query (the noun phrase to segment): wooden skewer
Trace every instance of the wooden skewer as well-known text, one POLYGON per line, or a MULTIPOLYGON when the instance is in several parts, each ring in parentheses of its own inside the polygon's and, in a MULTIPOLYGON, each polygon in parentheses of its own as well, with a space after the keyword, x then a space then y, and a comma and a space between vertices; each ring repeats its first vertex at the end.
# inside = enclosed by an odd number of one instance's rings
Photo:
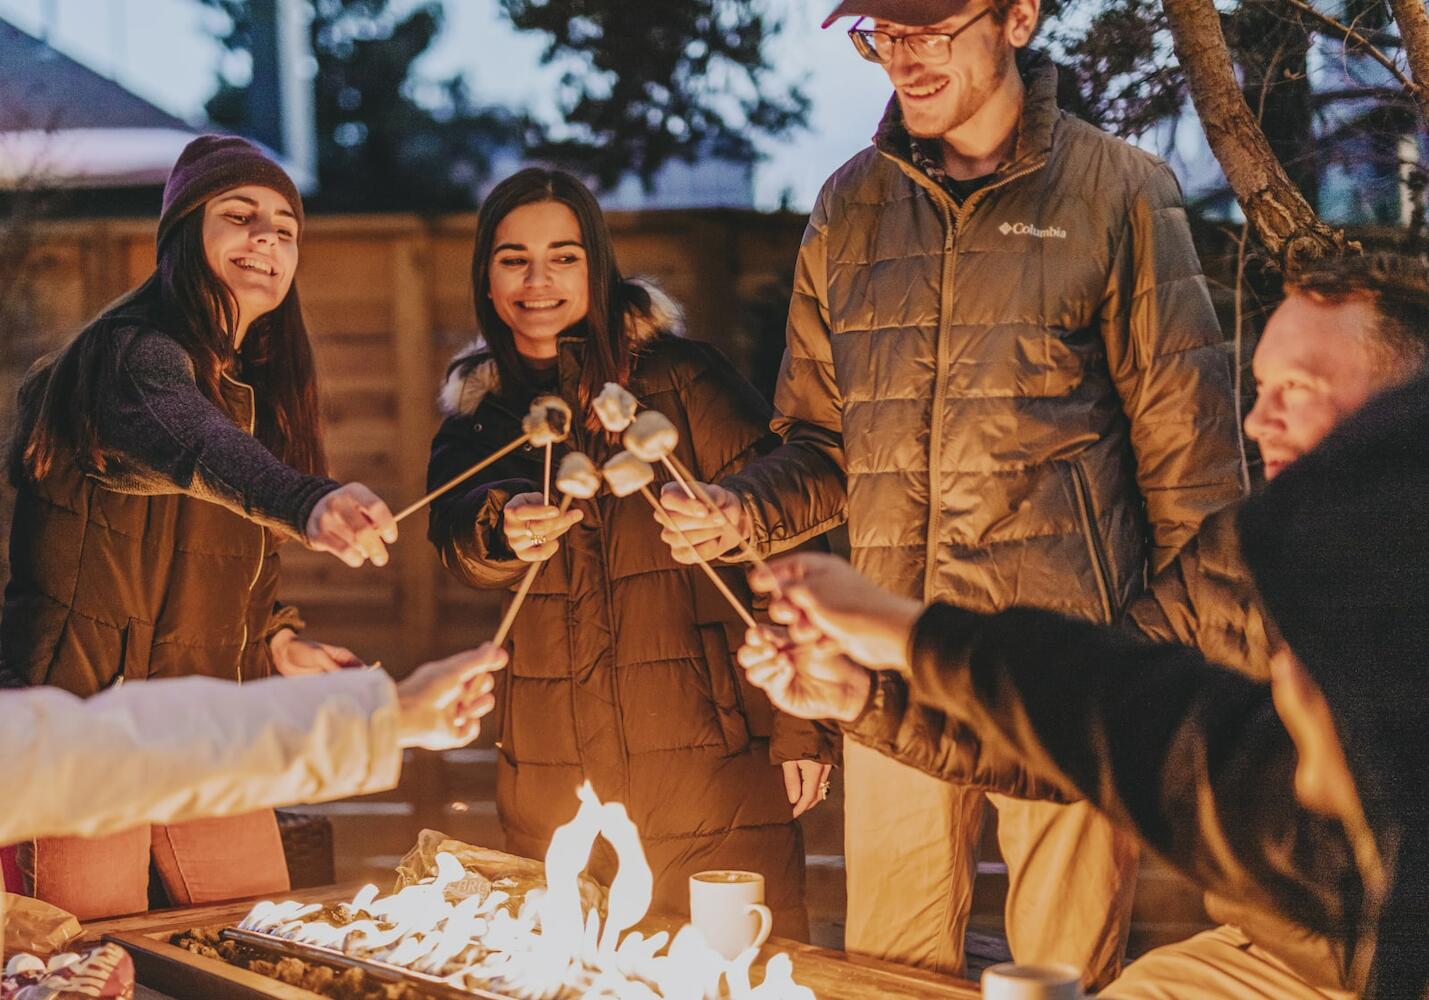
MULTIPOLYGON (((673 455, 667 455, 660 459, 689 498, 704 505, 719 516, 724 522, 737 536, 739 548, 755 567, 764 573, 773 581, 774 577, 767 564, 736 524, 689 472, 673 455)), ((776 597, 782 597, 782 593, 776 581, 774 593, 776 597)))
MULTIPOLYGON (((757 624, 752 615, 737 598, 706 560, 698 553, 680 528, 672 525, 683 543, 690 548, 699 565, 715 586, 737 612, 748 628, 755 628, 757 624)), ((666 513, 648 486, 640 486, 640 492, 654 510, 662 515, 666 513)))
POLYGON ((543 504, 549 507, 550 497, 552 456, 553 446, 551 443, 547 443, 544 450, 543 504))
POLYGON ((425 506, 462 482, 527 442, 529 435, 523 434, 510 444, 489 455, 446 483, 415 501, 395 515, 394 520, 398 522, 425 506))
MULTIPOLYGON (((492 640, 493 644, 498 647, 504 644, 518 612, 530 590, 536 576, 541 568, 548 560, 541 560, 530 565, 526 571, 511 604, 504 615, 492 640)), ((574 498, 568 495, 563 497, 559 509, 561 514, 567 513, 574 498)))

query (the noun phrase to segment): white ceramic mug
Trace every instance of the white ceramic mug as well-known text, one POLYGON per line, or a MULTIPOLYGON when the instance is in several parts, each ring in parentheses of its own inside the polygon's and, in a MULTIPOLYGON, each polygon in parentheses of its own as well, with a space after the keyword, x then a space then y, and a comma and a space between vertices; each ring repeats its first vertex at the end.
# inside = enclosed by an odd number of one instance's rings
POLYGON ((764 903, 765 881, 763 876, 755 872, 734 870, 714 870, 696 873, 689 878, 691 923, 701 931, 710 947, 727 959, 733 959, 750 947, 762 946, 772 931, 772 913, 764 903))
POLYGON ((1036 965, 1004 963, 987 968, 982 975, 980 986, 984 1000, 1082 1000, 1079 971, 1074 966, 1058 964, 1036 965))

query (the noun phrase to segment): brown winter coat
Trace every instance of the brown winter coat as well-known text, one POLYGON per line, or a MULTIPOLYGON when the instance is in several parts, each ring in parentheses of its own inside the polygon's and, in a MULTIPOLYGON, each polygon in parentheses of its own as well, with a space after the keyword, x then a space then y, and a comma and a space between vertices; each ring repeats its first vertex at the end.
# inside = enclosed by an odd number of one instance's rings
MULTIPOLYGON (((762 870, 780 932, 807 934, 803 905, 803 847, 785 795, 779 761, 830 757, 831 746, 813 725, 774 714, 764 697, 746 684, 731 655, 741 640, 743 624, 697 568, 675 564, 645 501, 638 495, 621 499, 607 493, 575 505, 585 513, 538 576, 512 631, 512 656, 497 711, 502 731, 496 800, 510 851, 541 858, 554 829, 575 814, 577 784, 588 778, 602 798, 624 802, 641 833, 656 879, 656 907, 676 913, 688 909, 687 875, 710 867, 762 870)), ((677 455, 701 480, 715 481, 778 443, 767 430, 768 406, 714 348, 667 334, 668 315, 630 326, 637 357, 628 387, 645 406, 664 413, 681 433, 677 455)), ((515 559, 501 533, 502 508, 514 494, 540 490, 542 454, 528 446, 433 504, 429 533, 447 568, 473 587, 513 589, 527 565, 515 559)), ((529 399, 506 399, 497 385, 494 360, 479 346, 457 357, 443 397, 448 415, 434 442, 428 480, 435 485, 518 436, 529 399)), ((573 401, 585 344, 579 337, 561 338, 557 386, 573 401)), ((554 459, 573 446, 600 463, 619 448, 585 430, 578 414, 576 432, 554 459)), ((721 572, 746 603, 750 595, 738 570, 721 572)))
MULTIPOLYGON (((302 626, 294 610, 276 604, 279 539, 297 537, 315 503, 338 484, 289 469, 251 437, 255 402, 252 387, 225 375, 221 384, 227 414, 202 397, 183 348, 138 320, 112 331, 113 364, 101 380, 100 441, 110 459, 106 471, 81 470, 71 456, 62 456, 41 480, 12 468, 17 495, 11 534, 11 571, 0 630, 0 684, 52 685, 86 697, 117 682, 195 674, 239 681, 268 676, 272 668, 267 639, 281 628, 302 626)), ((25 382, 20 405, 22 431, 32 427, 39 386, 49 371, 42 362, 25 382)))
POLYGON ((1167 563, 1205 516, 1241 494, 1241 459, 1226 353, 1194 250, 1176 180, 1160 160, 1057 110, 1056 71, 1046 58, 1031 52, 1021 65, 1027 92, 1014 155, 988 184, 959 204, 910 161, 909 139, 894 100, 871 147, 855 156, 827 181, 811 216, 798 261, 786 352, 775 401, 783 447, 726 484, 742 494, 765 546, 775 550, 848 516, 853 563, 863 572, 896 593, 983 610, 1031 604, 1105 622, 1113 620, 1142 586, 1145 571, 1167 563))

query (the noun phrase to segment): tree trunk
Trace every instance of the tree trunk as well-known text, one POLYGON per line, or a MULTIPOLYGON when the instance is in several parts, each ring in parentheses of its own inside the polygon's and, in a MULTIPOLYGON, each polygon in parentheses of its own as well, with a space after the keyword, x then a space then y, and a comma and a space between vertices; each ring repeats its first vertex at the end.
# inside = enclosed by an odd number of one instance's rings
POLYGON ((1308 65, 1311 37, 1304 22, 1280 0, 1242 0, 1237 10, 1223 22, 1245 98, 1271 150, 1312 209, 1317 208, 1322 157, 1316 142, 1308 65))
POLYGON ((1429 10, 1423 0, 1391 0, 1391 5, 1409 62, 1410 70, 1417 87, 1416 98, 1425 124, 1429 126, 1429 10))
POLYGON ((1239 87, 1214 0, 1163 0, 1176 52, 1187 79, 1192 99, 1213 152, 1222 167, 1253 231, 1283 269, 1301 261, 1336 255, 1360 248, 1321 220, 1288 176, 1270 147, 1239 87))

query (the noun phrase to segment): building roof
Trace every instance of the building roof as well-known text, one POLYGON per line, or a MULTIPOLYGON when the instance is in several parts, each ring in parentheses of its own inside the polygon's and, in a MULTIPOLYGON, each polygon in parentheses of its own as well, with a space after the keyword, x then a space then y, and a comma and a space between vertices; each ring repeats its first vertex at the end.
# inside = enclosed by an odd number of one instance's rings
POLYGON ((40 40, 0 18, 0 132, 97 128, 121 128, 168 129, 193 132, 187 124, 40 40))

